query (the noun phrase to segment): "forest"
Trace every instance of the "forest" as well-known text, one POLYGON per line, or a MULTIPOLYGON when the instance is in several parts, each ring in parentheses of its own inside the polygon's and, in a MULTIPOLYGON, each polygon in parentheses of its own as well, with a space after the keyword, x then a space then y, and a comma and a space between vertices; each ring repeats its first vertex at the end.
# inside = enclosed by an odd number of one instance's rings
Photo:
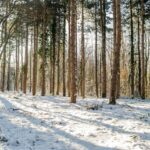
POLYGON ((150 0, 0 0, 0 150, 49 150, 53 149, 60 150, 146 150, 150 149, 150 45, 150 0))

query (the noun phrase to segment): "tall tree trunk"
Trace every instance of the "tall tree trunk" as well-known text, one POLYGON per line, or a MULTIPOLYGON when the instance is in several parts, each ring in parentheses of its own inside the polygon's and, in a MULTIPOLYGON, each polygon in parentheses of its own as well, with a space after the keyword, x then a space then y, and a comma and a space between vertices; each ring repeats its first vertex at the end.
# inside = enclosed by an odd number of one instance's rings
POLYGON ((63 32, 63 96, 66 96, 66 76, 65 78, 66 74, 65 62, 66 58, 65 56, 66 52, 65 54, 66 50, 65 51, 66 46, 65 44, 66 44, 65 40, 66 42, 66 8, 64 8, 64 19, 63 32))
POLYGON ((60 89, 60 42, 61 36, 60 38, 61 34, 61 23, 60 16, 59 14, 58 21, 58 27, 57 40, 58 40, 57 43, 58 44, 57 51, 57 89, 56 94, 59 95, 60 89))
POLYGON ((53 89, 53 43, 52 45, 53 41, 51 38, 50 45, 50 55, 49 59, 50 65, 50 85, 49 83, 50 87, 50 93, 52 93, 53 89))
POLYGON ((84 42, 85 44, 84 39, 85 41, 84 36, 84 0, 82 0, 82 14, 81 29, 81 79, 80 80, 81 84, 80 82, 81 86, 81 95, 84 99, 85 97, 85 46, 84 42))
POLYGON ((120 54, 121 40, 121 17, 120 4, 120 0, 113 0, 113 8, 114 24, 114 46, 113 57, 112 76, 111 81, 110 96, 109 103, 112 104, 116 104, 116 98, 117 82, 117 78, 120 67, 119 69, 120 54))
MULTIPOLYGON (((6 55, 7 41, 7 35, 8 37, 7 32, 7 18, 4 23, 4 43, 5 41, 3 52, 3 58, 2 62, 3 60, 2 64, 3 62, 2 69, 2 86, 1 89, 3 93, 5 89, 5 85, 6 79, 5 80, 6 71, 6 55)), ((6 16, 8 13, 8 1, 6 1, 6 16)), ((3 29, 2 30, 3 32, 3 29)))
POLYGON ((102 56, 100 51, 100 56, 99 60, 100 64, 100 69, 99 67, 100 71, 100 77, 99 75, 100 79, 99 77, 100 89, 100 95, 102 95, 102 56))
POLYGON ((148 68, 149 64, 148 66, 150 54, 149 45, 150 41, 148 37, 149 36, 147 33, 145 37, 146 41, 145 39, 146 44, 144 45, 146 45, 145 54, 145 90, 146 88, 145 93, 145 97, 149 96, 148 95, 148 68))
POLYGON ((8 63, 7 76, 7 90, 10 91, 10 77, 11 73, 10 75, 11 65, 11 56, 10 43, 9 44, 9 50, 8 59, 8 63))
POLYGON ((77 87, 76 89, 77 85, 76 84, 77 80, 76 82, 77 78, 77 70, 76 66, 77 68, 76 64, 77 66, 76 61, 76 0, 71 0, 71 37, 70 42, 71 48, 70 46, 71 50, 71 55, 70 53, 71 59, 70 58, 71 62, 71 101, 69 102, 74 103, 76 103, 77 91, 77 87))
POLYGON ((52 38, 53 42, 53 53, 52 51, 53 56, 51 57, 53 57, 52 62, 52 71, 53 69, 52 74, 53 72, 52 77, 52 93, 54 96, 55 92, 55 65, 56 59, 55 61, 56 57, 55 54, 56 56, 55 52, 56 54, 56 17, 53 18, 52 32, 52 36, 53 40, 52 38))
POLYGON ((142 60, 141 65, 142 65, 141 72, 141 98, 144 99, 145 99, 145 58, 144 54, 145 56, 144 43, 144 33, 145 35, 144 22, 145 22, 144 19, 145 10, 144 7, 144 0, 141 0, 141 10, 142 8, 141 12, 142 26, 142 30, 141 45, 141 62, 142 60))
POLYGON ((19 81, 18 83, 19 79, 19 40, 17 36, 16 39, 16 74, 15 78, 16 76, 15 81, 15 90, 18 91, 19 89, 19 81))
POLYGON ((132 11, 133 7, 133 3, 132 0, 130 0, 130 22, 131 36, 130 35, 131 39, 130 38, 131 42, 131 65, 130 69, 131 69, 130 73, 131 77, 131 96, 133 99, 134 95, 134 71, 135 73, 134 68, 134 39, 133 24, 133 15, 132 11))
POLYGON ((25 54, 25 60, 24 69, 24 73, 23 86, 23 93, 27 94, 26 93, 27 86, 27 82, 28 68, 28 24, 26 24, 26 41, 25 54))
POLYGON ((45 80, 45 70, 46 64, 45 66, 46 62, 46 8, 44 8, 43 20, 42 31, 42 59, 41 70, 42 68, 41 73, 42 77, 41 86, 41 96, 45 96, 46 91, 45 80))
POLYGON ((139 15, 138 18, 138 44, 137 42, 138 48, 138 88, 139 94, 141 97, 141 57, 140 44, 140 24, 139 15))
POLYGON ((33 73, 32 77, 33 75, 32 84, 32 95, 35 95, 36 93, 37 79, 37 58, 38 44, 38 23, 35 19, 34 26, 34 45, 33 60, 33 73))
POLYGON ((31 93, 32 85, 32 60, 33 46, 33 35, 31 35, 31 43, 30 56, 30 91, 31 93))
POLYGON ((71 83, 70 85, 71 81, 71 59, 70 61, 71 55, 71 46, 70 48, 71 44, 70 45, 71 37, 71 7, 70 9, 71 5, 71 0, 69 0, 68 13, 69 14, 68 17, 68 35, 69 33, 68 40, 68 78, 67 82, 68 94, 69 98, 71 94, 71 83))
POLYGON ((3 52, 3 58, 2 62, 3 60, 2 64, 3 62, 2 68, 3 66, 2 70, 3 68, 2 73, 2 89, 1 87, 3 93, 5 90, 5 81, 6 67, 6 44, 3 52))
POLYGON ((100 0, 100 5, 101 9, 100 7, 101 12, 100 10, 101 14, 100 12, 101 16, 101 24, 102 40, 102 97, 106 97, 107 93, 107 82, 106 67, 106 14, 105 9, 106 1, 104 0, 100 0))
POLYGON ((96 92, 96 96, 98 97, 99 96, 98 91, 98 65, 97 52, 97 0, 95 0, 95 86, 96 90, 95 88, 96 92))
POLYGON ((24 72, 23 67, 23 42, 24 44, 23 39, 23 35, 21 35, 21 57, 20 55, 21 59, 21 78, 20 76, 21 80, 21 91, 23 91, 23 85, 24 75, 23 77, 24 73, 23 70, 24 72))

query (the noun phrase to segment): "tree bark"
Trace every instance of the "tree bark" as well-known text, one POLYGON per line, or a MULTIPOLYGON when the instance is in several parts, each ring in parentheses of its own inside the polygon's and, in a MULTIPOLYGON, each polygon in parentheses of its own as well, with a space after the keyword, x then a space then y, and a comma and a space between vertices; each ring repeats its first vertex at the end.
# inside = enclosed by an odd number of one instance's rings
POLYGON ((24 70, 24 74, 23 87, 23 93, 27 94, 26 93, 27 86, 27 82, 28 68, 28 24, 26 24, 26 41, 25 54, 25 59, 24 70))
POLYGON ((132 0, 130 0, 130 23, 131 33, 131 37, 130 35, 131 39, 130 38, 131 42, 131 68, 130 66, 131 72, 130 70, 131 78, 131 97, 134 98, 134 71, 135 73, 134 68, 134 39, 133 24, 133 14, 132 10, 133 8, 133 4, 132 0))
POLYGON ((57 89, 56 94, 59 95, 60 89, 60 43, 61 29, 61 21, 60 23, 61 19, 60 21, 60 16, 59 14, 58 21, 58 28, 57 32, 58 30, 57 37, 58 42, 57 40, 58 45, 57 50, 57 89))
POLYGON ((41 96, 45 96, 46 92, 45 79, 46 81, 45 76, 45 70, 46 64, 45 66, 46 62, 46 7, 44 7, 43 21, 42 30, 42 61, 41 68, 42 66, 41 70, 42 68, 41 72, 42 70, 41 74, 42 72, 41 76, 42 74, 41 89, 41 96))
POLYGON ((71 94, 71 85, 70 87, 71 83, 70 85, 71 81, 71 59, 70 61, 71 55, 71 44, 70 43, 71 39, 70 41, 71 37, 71 7, 70 9, 71 5, 71 0, 69 0, 68 13, 69 14, 68 19, 68 35, 69 33, 68 40, 68 78, 67 82, 68 94, 69 98, 71 94))
POLYGON ((19 89, 19 40, 17 36, 16 38, 16 73, 15 78, 16 76, 15 81, 15 90, 18 91, 19 89))
POLYGON ((64 8, 64 18, 63 23, 64 21, 63 30, 63 96, 66 96, 66 76, 65 78, 66 74, 66 67, 65 63, 66 57, 65 58, 66 50, 65 51, 66 46, 65 44, 66 44, 65 40, 66 42, 66 8, 64 8))
POLYGON ((98 64, 97 51, 97 7, 96 0, 95 1, 95 84, 96 96, 98 97, 99 96, 98 89, 98 64))
POLYGON ((141 57, 140 44, 140 24, 139 15, 138 18, 138 44, 137 42, 138 48, 138 88, 139 94, 141 97, 141 57))
POLYGON ((81 84, 80 82, 81 86, 81 94, 82 98, 85 98, 85 46, 84 42, 85 44, 84 39, 85 41, 84 36, 84 0, 82 0, 82 14, 81 29, 81 79, 80 80, 81 84))
POLYGON ((145 99, 145 58, 144 54, 145 56, 144 41, 144 33, 145 35, 144 22, 145 22, 144 19, 145 10, 144 9, 144 0, 141 0, 141 10, 142 8, 141 13, 142 25, 141 29, 142 28, 141 43, 141 62, 142 60, 141 65, 142 65, 141 70, 141 98, 144 99, 145 99))
POLYGON ((76 103, 77 92, 77 88, 75 87, 77 87, 76 83, 77 77, 76 58, 76 2, 75 0, 71 0, 71 35, 70 44, 71 52, 70 50, 71 54, 70 53, 71 60, 70 58, 71 62, 71 101, 69 102, 73 103, 76 103))
POLYGON ((33 59, 33 73, 32 71, 33 75, 31 76, 33 76, 32 83, 32 95, 35 95, 36 93, 37 79, 37 58, 38 44, 38 23, 35 19, 34 26, 34 44, 33 59))
POLYGON ((106 14, 105 9, 106 1, 104 0, 100 0, 100 5, 101 9, 100 7, 101 12, 100 10, 101 18, 101 24, 102 40, 102 96, 103 98, 106 97, 107 93, 107 82, 106 67, 106 14))
POLYGON ((113 8, 114 24, 114 44, 113 59, 112 74, 111 81, 110 96, 109 103, 112 104, 116 104, 116 96, 117 84, 117 80, 118 72, 120 68, 119 67, 120 55, 121 39, 121 17, 120 4, 120 0, 113 0, 113 8))

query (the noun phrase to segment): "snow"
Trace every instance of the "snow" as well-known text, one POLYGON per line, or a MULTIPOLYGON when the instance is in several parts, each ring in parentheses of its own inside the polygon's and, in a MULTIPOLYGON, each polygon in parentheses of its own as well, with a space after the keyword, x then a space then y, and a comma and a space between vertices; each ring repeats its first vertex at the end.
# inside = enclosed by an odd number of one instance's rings
POLYGON ((68 97, 58 97, 47 96, 43 97, 39 96, 24 95, 20 93, 4 92, 6 93, 0 93, 0 150, 150 150, 150 100, 130 99, 119 99, 117 105, 113 106, 108 104, 108 99, 100 99, 88 98, 83 100, 79 98, 76 104, 71 104, 68 97))

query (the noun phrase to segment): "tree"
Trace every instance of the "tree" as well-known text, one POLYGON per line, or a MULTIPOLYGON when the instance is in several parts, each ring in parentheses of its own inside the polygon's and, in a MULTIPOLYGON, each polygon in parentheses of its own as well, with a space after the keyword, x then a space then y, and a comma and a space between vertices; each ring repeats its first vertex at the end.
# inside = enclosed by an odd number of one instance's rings
POLYGON ((144 6, 144 0, 141 0, 141 17, 142 23, 141 28, 142 28, 141 43, 141 59, 142 63, 141 61, 142 68, 141 73, 142 71, 141 76, 142 74, 141 79, 142 77, 141 82, 141 95, 142 99, 145 99, 145 56, 144 41, 144 35, 145 31, 144 26, 144 13, 145 15, 144 6))
POLYGON ((100 10, 101 21, 100 19, 101 24, 102 40, 102 97, 106 97, 107 89, 107 82, 106 67, 106 14, 105 10, 106 0, 100 0, 100 8, 101 12, 100 10))
POLYGON ((121 40, 121 17, 120 4, 120 0, 113 0, 113 10, 114 24, 114 28, 113 26, 114 32, 113 30, 114 34, 114 44, 113 57, 113 61, 111 83, 110 96, 109 103, 112 104, 116 104, 116 96, 117 82, 117 78, 120 67, 119 69, 120 54, 121 40))
POLYGON ((81 28, 81 79, 80 80, 81 84, 80 82, 81 86, 81 95, 84 99, 85 97, 85 46, 84 42, 85 44, 84 40, 85 42, 84 35, 84 0, 82 0, 82 13, 81 17, 82 15, 81 28))
POLYGON ((69 102, 74 103, 76 103, 77 91, 76 82, 77 76, 76 55, 76 2, 75 0, 71 0, 71 28, 70 32, 71 30, 70 35, 70 56, 71 60, 70 58, 71 64, 71 86, 70 84, 71 92, 71 101, 69 102))
POLYGON ((134 71, 135 69, 134 65, 135 67, 134 62, 134 39, 133 24, 133 9, 132 11, 133 7, 133 3, 132 0, 130 0, 130 22, 131 34, 130 39, 131 37, 131 69, 130 67, 131 71, 131 95, 133 99, 134 95, 134 73, 135 75, 134 71))
POLYGON ((98 56, 97 51, 97 31, 98 33, 97 28, 97 0, 95 0, 95 84, 96 96, 98 97, 99 96, 98 89, 98 59, 97 56, 98 58, 97 54, 98 56))
POLYGON ((46 92, 45 81, 45 70, 46 64, 45 66, 46 62, 46 35, 47 21, 47 16, 46 12, 47 8, 46 9, 46 4, 44 4, 44 9, 43 16, 42 20, 43 18, 42 22, 43 20, 42 25, 42 53, 41 58, 42 56, 41 72, 42 79, 41 84, 41 95, 44 96, 46 92))
MULTIPOLYGON (((63 96, 66 96, 66 76, 65 78, 66 74, 66 65, 65 61, 66 57, 65 56, 66 52, 65 54, 66 49, 65 51, 66 45, 66 6, 64 8, 64 16, 63 23, 64 21, 63 28, 63 96)), ((67 4, 63 4, 65 5, 67 4)))
POLYGON ((15 78, 16 76, 15 81, 15 90, 18 91, 19 89, 19 40, 16 36, 16 73, 15 78))
POLYGON ((26 23, 26 43, 25 47, 26 45, 25 50, 25 54, 24 59, 25 57, 24 69, 24 73, 23 86, 23 93, 27 94, 26 93, 27 87, 27 82, 28 68, 28 23, 26 23))
POLYGON ((37 58, 38 44, 38 26, 37 15, 37 11, 34 18, 34 45, 33 60, 33 73, 32 88, 32 94, 35 95, 36 93, 37 79, 37 58))
MULTIPOLYGON (((57 49, 57 89, 56 94, 59 95, 60 87, 60 52, 61 44, 60 46, 61 34, 61 22, 60 15, 58 17, 58 27, 57 32, 58 30, 57 37, 57 46, 58 44, 57 49)), ((60 14, 60 9, 59 8, 59 12, 60 14)))

